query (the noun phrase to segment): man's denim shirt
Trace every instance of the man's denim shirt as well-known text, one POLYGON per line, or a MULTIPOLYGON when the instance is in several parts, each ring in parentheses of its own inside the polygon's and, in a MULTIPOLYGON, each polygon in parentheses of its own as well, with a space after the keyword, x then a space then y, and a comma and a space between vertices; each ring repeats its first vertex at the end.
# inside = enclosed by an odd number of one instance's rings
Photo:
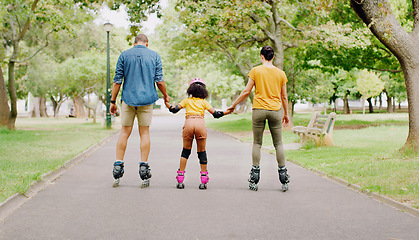
POLYGON ((156 89, 155 82, 164 81, 163 75, 161 58, 158 53, 149 49, 143 45, 138 45, 121 53, 118 60, 113 81, 113 82, 121 85, 123 81, 123 86, 121 98, 128 106, 144 106, 152 104, 158 100, 158 95, 156 89))

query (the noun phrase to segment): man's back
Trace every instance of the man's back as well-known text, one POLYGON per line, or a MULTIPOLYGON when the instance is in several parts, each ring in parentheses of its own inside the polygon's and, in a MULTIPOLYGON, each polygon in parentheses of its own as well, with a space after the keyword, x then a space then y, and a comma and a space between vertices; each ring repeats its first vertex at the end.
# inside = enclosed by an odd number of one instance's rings
POLYGON ((120 84, 123 82, 122 99, 127 105, 134 106, 143 106, 153 104, 158 98, 157 92, 155 86, 155 82, 164 81, 163 76, 161 59, 157 52, 153 51, 142 45, 137 45, 132 48, 123 52, 119 57, 115 73, 114 82, 120 84))

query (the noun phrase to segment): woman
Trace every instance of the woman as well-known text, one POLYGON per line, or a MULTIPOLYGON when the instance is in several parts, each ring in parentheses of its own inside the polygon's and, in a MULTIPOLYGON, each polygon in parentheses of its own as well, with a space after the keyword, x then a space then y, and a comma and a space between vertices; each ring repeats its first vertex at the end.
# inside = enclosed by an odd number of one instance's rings
POLYGON ((254 138, 253 144, 252 157, 253 165, 250 173, 249 182, 249 189, 257 191, 260 174, 260 156, 264 129, 266 120, 267 120, 272 137, 274 146, 276 150, 276 156, 278 167, 279 178, 284 192, 288 190, 289 177, 285 165, 285 157, 282 139, 282 122, 286 127, 289 123, 288 112, 288 104, 286 88, 287 78, 284 71, 277 68, 272 64, 274 57, 274 52, 271 46, 266 46, 261 49, 261 55, 262 65, 253 68, 249 73, 249 80, 246 86, 237 99, 228 110, 233 111, 237 105, 248 97, 254 86, 255 88, 255 96, 253 100, 252 119, 253 138, 254 138), (280 110, 282 106, 283 111, 280 110))

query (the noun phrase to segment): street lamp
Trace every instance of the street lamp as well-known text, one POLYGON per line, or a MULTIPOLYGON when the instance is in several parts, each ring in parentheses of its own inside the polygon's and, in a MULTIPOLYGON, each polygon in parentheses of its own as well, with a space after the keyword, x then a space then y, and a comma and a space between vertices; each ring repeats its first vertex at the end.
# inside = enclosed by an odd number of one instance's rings
POLYGON ((109 33, 113 26, 111 23, 108 22, 104 24, 104 28, 107 33, 107 81, 106 100, 106 126, 107 128, 111 128, 111 124, 110 103, 111 94, 110 79, 110 59, 109 40, 109 33))

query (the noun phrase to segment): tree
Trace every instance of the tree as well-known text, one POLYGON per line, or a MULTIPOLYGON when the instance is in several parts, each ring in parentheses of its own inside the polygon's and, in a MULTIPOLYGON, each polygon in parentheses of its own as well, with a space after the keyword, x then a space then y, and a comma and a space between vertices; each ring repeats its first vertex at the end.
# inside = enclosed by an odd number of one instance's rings
MULTIPOLYGON (((6 0, 1 4, 6 6, 7 14, 3 15, 2 20, 4 27, 1 29, 0 36, 4 40, 3 45, 9 49, 11 53, 7 60, 8 66, 8 91, 10 99, 10 103, 11 107, 7 125, 9 129, 14 129, 17 115, 17 92, 15 78, 15 73, 16 65, 27 61, 49 45, 49 37, 60 31, 66 31, 71 32, 71 23, 78 22, 85 22, 89 17, 88 13, 84 9, 78 5, 74 5, 74 1, 68 0, 59 1, 51 0, 42 1, 36 0, 32 2, 28 1, 22 1, 6 0), (27 56, 21 56, 20 52, 21 48, 20 45, 27 33, 35 28, 42 29, 47 29, 47 34, 43 36, 42 40, 37 43, 38 49, 27 56), (80 15, 80 12, 85 13, 80 15)), ((4 95, 0 95, 1 101, 4 105, 4 95)), ((0 85, 0 90, 4 86, 0 85)), ((0 84, 4 84, 1 80, 0 84)))
POLYGON ((0 65, 0 102, 0 125, 5 126, 7 126, 8 121, 9 117, 10 107, 9 109, 8 100, 6 86, 4 79, 2 69, 0 65))
POLYGON ((411 0, 411 15, 413 22, 411 29, 405 30, 392 12, 390 4, 387 0, 351 0, 351 6, 358 15, 371 31, 396 57, 400 63, 404 76, 406 85, 407 93, 409 116, 409 133, 404 148, 414 147, 415 151, 419 151, 419 41, 419 0, 411 0))
POLYGON ((361 70, 357 75, 357 89, 360 93, 362 95, 363 103, 363 114, 365 114, 365 105, 364 107, 365 100, 368 100, 369 104, 369 110, 371 114, 373 112, 371 100, 372 97, 376 96, 382 92, 384 88, 384 82, 382 82, 378 75, 373 72, 372 72, 365 70, 361 70))

